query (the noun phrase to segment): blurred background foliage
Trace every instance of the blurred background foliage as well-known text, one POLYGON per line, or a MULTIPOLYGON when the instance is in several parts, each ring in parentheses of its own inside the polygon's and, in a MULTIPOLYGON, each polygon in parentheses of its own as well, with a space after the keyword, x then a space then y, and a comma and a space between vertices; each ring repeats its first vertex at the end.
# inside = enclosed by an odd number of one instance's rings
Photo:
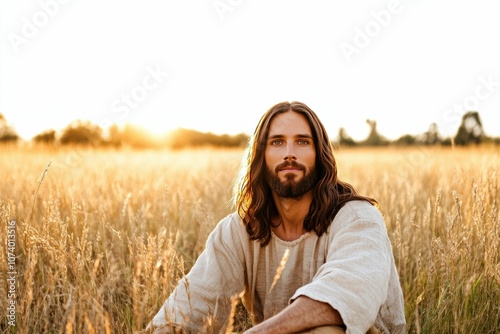
MULTIPOLYGON (((120 147, 127 147, 140 149, 151 148, 164 148, 179 149, 195 147, 246 147, 250 135, 243 133, 234 135, 222 134, 217 134, 189 129, 179 128, 161 135, 156 135, 144 128, 133 124, 113 125, 106 129, 85 120, 75 120, 61 130, 48 129, 36 135, 28 141, 32 143, 39 143, 47 145, 68 145, 73 144, 99 147, 103 146, 120 147)), ((416 135, 412 134, 405 134, 394 140, 390 140, 378 132, 376 120, 367 119, 366 122, 370 129, 367 137, 363 140, 357 141, 350 137, 345 128, 340 128, 338 134, 331 141, 336 147, 345 146, 403 146, 424 145, 457 146, 475 145, 486 143, 500 144, 500 137, 490 137, 484 131, 479 112, 475 111, 468 111, 462 117, 461 123, 454 136, 450 137, 444 137, 440 135, 438 125, 433 122, 429 127, 428 131, 416 135)), ((18 143, 24 140, 17 134, 13 126, 9 124, 4 116, 0 112, 0 143, 18 143)))

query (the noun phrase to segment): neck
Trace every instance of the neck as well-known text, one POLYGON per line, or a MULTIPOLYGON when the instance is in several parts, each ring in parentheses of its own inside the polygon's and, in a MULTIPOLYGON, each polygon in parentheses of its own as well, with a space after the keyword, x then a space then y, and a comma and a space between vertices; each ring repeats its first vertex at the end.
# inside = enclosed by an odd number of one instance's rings
POLYGON ((288 241, 296 240, 306 232, 303 226, 303 222, 309 211, 310 205, 312 201, 312 193, 310 191, 300 198, 296 199, 283 198, 279 197, 275 194, 273 194, 274 200, 279 216, 275 217, 273 231, 280 239, 288 241))

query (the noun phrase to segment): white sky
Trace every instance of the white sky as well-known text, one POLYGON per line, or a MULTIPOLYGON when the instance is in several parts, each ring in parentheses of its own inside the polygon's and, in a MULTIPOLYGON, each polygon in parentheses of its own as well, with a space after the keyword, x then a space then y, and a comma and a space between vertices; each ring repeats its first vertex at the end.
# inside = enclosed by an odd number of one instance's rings
POLYGON ((378 132, 393 140, 404 134, 417 134, 426 131, 432 122, 437 123, 441 134, 452 135, 457 131, 462 113, 471 109, 479 110, 486 134, 500 137, 500 22, 497 2, 481 0, 404 0, 320 1, 276 0, 207 0, 199 1, 147 0, 143 1, 117 0, 34 0, 15 1, 1 1, 0 82, 0 111, 21 136, 28 138, 48 128, 61 130, 73 120, 84 119, 105 127, 111 121, 139 123, 161 134, 179 126, 218 133, 252 133, 262 113, 277 102, 297 100, 304 102, 317 112, 333 139, 341 126, 357 141, 368 135, 367 118, 378 120, 378 132))

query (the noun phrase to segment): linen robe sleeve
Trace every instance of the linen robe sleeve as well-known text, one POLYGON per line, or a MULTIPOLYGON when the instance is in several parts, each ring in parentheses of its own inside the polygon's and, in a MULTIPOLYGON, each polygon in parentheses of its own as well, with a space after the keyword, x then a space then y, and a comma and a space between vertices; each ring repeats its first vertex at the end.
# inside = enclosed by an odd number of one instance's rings
POLYGON ((208 237, 205 250, 201 254, 188 274, 180 282, 148 326, 148 328, 168 324, 172 324, 188 333, 219 332, 227 325, 231 308, 231 297, 242 292, 245 286, 245 270, 243 245, 248 242, 245 238, 246 233, 239 219, 232 215, 220 221, 208 237), (207 328, 207 321, 211 321, 207 328))
POLYGON ((327 303, 339 312, 347 328, 347 333, 365 333, 374 324, 381 307, 387 299, 389 283, 393 261, 392 249, 381 214, 374 206, 367 205, 355 210, 347 203, 338 213, 331 225, 329 233, 328 249, 326 251, 326 261, 319 269, 311 283, 299 288, 292 297, 291 301, 302 295, 321 302, 327 303))

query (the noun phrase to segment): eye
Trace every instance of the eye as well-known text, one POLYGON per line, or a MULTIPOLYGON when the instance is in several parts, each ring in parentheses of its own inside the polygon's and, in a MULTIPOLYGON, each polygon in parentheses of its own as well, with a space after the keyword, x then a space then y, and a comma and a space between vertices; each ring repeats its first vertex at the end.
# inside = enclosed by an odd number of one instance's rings
POLYGON ((300 139, 296 142, 300 145, 307 145, 309 144, 309 140, 305 139, 300 139))
POLYGON ((283 144, 283 140, 279 139, 275 139, 273 140, 269 143, 273 146, 277 146, 283 144))

